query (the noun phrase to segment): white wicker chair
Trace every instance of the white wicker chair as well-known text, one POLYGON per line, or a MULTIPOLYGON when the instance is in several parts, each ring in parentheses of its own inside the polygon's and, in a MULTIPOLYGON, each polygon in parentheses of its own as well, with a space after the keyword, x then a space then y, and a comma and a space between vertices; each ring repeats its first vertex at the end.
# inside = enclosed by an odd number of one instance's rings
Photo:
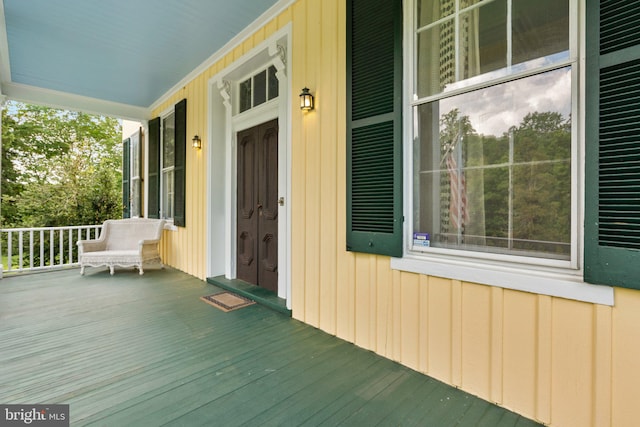
POLYGON ((162 267, 158 246, 161 239, 164 226, 164 220, 140 218, 132 218, 134 219, 108 220, 104 222, 99 238, 95 240, 81 240, 77 242, 79 249, 79 258, 82 276, 86 266, 96 267, 101 266, 108 266, 113 276, 115 266, 124 267, 137 267, 140 275, 144 274, 143 265, 154 265, 162 267))

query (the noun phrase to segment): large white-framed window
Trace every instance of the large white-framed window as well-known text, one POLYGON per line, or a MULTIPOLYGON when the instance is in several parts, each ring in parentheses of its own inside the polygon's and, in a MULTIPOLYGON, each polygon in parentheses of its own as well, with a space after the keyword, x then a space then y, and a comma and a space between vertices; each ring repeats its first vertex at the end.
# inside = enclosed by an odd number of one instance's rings
POLYGON ((175 130, 175 111, 172 110, 162 117, 161 136, 161 154, 160 164, 162 165, 161 172, 161 189, 160 193, 161 201, 161 210, 160 214, 162 219, 172 220, 174 216, 175 188, 175 149, 176 145, 175 130))
MULTIPOLYGON (((578 0, 405 0, 405 85, 406 95, 405 165, 405 256, 391 261, 393 268, 548 294, 572 297, 576 289, 590 293, 595 290, 582 282, 581 257, 582 244, 580 199, 582 150, 580 90, 580 13, 578 0)), ((612 297, 608 292, 605 298, 586 296, 585 300, 612 303, 612 297)))

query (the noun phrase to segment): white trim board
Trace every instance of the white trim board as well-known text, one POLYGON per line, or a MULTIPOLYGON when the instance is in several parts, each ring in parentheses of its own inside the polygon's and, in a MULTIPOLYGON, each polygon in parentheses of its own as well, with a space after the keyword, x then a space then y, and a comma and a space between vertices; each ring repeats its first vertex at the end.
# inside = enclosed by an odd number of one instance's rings
POLYGON ((83 112, 100 115, 105 115, 118 118, 139 121, 145 121, 149 119, 150 115, 150 111, 148 108, 102 100, 94 98, 25 85, 14 83, 8 83, 4 82, 1 87, 1 93, 13 100, 40 105, 83 112))

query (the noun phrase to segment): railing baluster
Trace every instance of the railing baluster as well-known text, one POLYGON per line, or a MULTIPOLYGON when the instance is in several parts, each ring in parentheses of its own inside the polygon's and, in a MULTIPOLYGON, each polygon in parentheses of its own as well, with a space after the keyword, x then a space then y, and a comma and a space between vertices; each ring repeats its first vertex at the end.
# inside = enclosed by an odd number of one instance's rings
POLYGON ((73 262, 73 250, 72 246, 73 236, 73 229, 69 229, 69 238, 68 245, 69 257, 68 264, 72 264, 73 262))
POLYGON ((9 272, 12 268, 12 256, 13 258, 12 249, 12 241, 13 235, 12 231, 8 231, 8 240, 7 253, 8 259, 7 264, 8 264, 7 269, 9 272))
POLYGON ((50 258, 49 263, 50 267, 53 267, 55 263, 54 249, 55 245, 55 233, 54 229, 50 229, 49 236, 49 246, 50 258))
POLYGON ((41 229, 40 232, 40 267, 44 267, 44 229, 41 229))
POLYGON ((58 247, 59 255, 59 265, 62 266, 63 264, 63 260, 64 244, 63 239, 64 241, 64 230, 60 228, 59 237, 59 249, 58 247))
POLYGON ((34 253, 34 234, 33 230, 29 230, 29 263, 30 269, 33 269, 34 253))
POLYGON ((23 269, 23 231, 19 231, 18 235, 19 237, 19 268, 18 268, 21 272, 23 269))

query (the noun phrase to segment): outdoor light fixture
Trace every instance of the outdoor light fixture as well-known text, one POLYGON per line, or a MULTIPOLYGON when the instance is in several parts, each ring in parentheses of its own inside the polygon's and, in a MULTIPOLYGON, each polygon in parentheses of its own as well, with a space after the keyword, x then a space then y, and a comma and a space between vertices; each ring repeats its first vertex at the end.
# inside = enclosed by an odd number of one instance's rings
POLYGON ((307 87, 305 87, 300 94, 300 106, 301 110, 305 111, 309 111, 314 109, 314 98, 307 87))
POLYGON ((193 148, 198 149, 200 149, 202 145, 201 138, 197 135, 195 135, 192 139, 192 144, 193 148))

